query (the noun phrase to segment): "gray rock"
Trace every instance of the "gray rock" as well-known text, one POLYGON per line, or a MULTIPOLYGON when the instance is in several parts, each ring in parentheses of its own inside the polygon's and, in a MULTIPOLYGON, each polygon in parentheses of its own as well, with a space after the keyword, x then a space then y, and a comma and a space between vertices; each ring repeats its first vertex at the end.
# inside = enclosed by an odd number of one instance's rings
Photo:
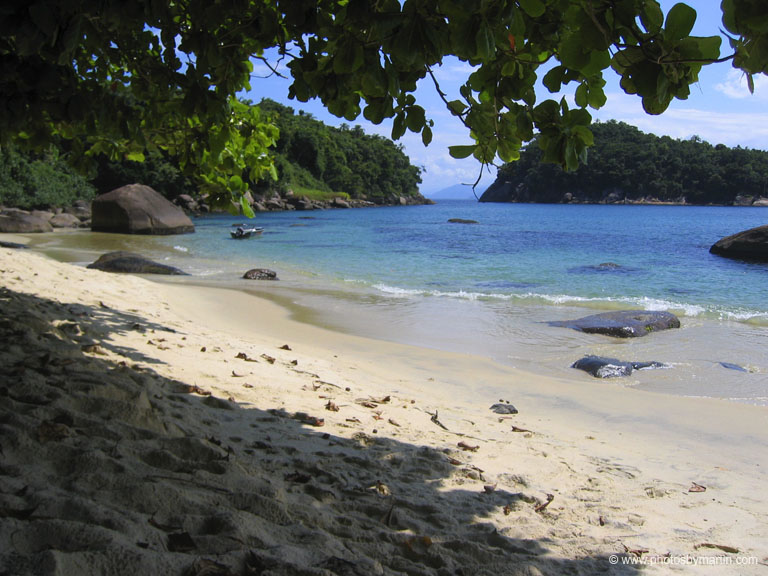
POLYGON ((28 248, 26 245, 14 242, 0 241, 0 247, 10 249, 24 249, 28 248))
POLYGON ((276 272, 268 269, 255 268, 247 271, 243 276, 244 279, 255 280, 278 280, 276 272))
POLYGON ((175 267, 155 262, 140 255, 135 253, 122 251, 117 251, 104 254, 91 264, 87 266, 88 268, 117 273, 150 274, 175 275, 188 275, 175 267))
POLYGON ((574 363, 571 367, 585 371, 595 377, 600 378, 605 378, 622 377, 630 375, 634 370, 665 368, 669 366, 659 362, 627 362, 615 359, 591 355, 583 358, 574 363))
POLYGON ((728 362, 724 362, 720 361, 722 362, 718 362, 719 365, 727 369, 746 373, 750 371, 739 365, 732 363, 728 362))
POLYGON ((680 321, 675 315, 664 311, 654 311, 628 310, 602 313, 574 320, 549 322, 551 326, 566 327, 587 333, 602 334, 620 338, 641 337, 653 332, 680 327, 680 321))
POLYGON ((90 202, 81 199, 77 199, 73 204, 73 205, 64 209, 64 212, 75 216, 82 221, 91 219, 91 209, 90 202))
POLYGON ((19 211, 10 211, 5 214, 0 216, 0 233, 43 233, 53 231, 53 228, 48 220, 37 216, 19 211))
POLYGON ((50 224, 55 228, 75 228, 80 226, 81 222, 79 218, 72 214, 65 213, 61 213, 54 216, 50 219, 50 224))
POLYGON ((710 248, 709 252, 716 255, 729 258, 755 261, 768 262, 768 225, 764 225, 734 234, 721 239, 710 248))
POLYGON ((132 184, 117 189, 96 198, 92 204, 92 230, 96 231, 118 233, 164 235, 194 232, 194 225, 182 209, 170 202, 152 188, 139 184, 132 184))
POLYGON ((490 409, 495 413, 500 414, 517 414, 518 410, 512 405, 507 403, 497 403, 492 405, 490 409))
POLYGON ((174 199, 174 204, 189 212, 197 212, 199 209, 199 205, 197 201, 188 194, 181 194, 174 199))

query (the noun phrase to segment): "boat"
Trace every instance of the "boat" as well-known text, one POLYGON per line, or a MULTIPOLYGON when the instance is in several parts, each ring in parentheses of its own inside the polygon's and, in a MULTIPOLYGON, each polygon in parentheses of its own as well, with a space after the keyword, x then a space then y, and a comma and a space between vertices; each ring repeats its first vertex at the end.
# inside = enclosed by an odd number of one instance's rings
POLYGON ((230 232, 232 239, 245 239, 262 234, 264 229, 262 227, 258 227, 246 224, 233 224, 230 232))

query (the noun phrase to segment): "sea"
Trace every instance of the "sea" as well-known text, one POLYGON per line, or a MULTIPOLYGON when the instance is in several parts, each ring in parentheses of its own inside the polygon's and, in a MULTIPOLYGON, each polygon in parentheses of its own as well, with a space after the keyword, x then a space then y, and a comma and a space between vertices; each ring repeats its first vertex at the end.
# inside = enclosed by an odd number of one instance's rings
POLYGON ((768 407, 768 265, 727 259, 708 253, 711 245, 724 236, 768 223, 768 208, 612 205, 489 204, 468 200, 444 200, 434 205, 258 213, 251 223, 264 227, 263 235, 246 240, 231 240, 228 228, 241 220, 230 215, 209 215, 195 219, 195 234, 163 237, 142 237, 78 232, 50 237, 39 247, 61 259, 87 264, 102 252, 115 249, 133 250, 188 271, 192 276, 170 280, 236 288, 269 298, 289 308, 298 320, 357 335, 484 357, 531 372, 572 379, 593 379, 570 366, 580 358, 592 354, 628 361, 664 363, 667 368, 637 371, 628 377, 603 380, 605 386, 621 386, 673 395, 719 398, 768 407), (679 316, 682 327, 627 340, 588 334, 550 325, 554 321, 573 319, 607 310, 667 310, 679 316), (242 280, 241 275, 250 268, 270 268, 279 274, 276 282, 242 280), (471 220, 475 223, 454 223, 451 219, 471 220))

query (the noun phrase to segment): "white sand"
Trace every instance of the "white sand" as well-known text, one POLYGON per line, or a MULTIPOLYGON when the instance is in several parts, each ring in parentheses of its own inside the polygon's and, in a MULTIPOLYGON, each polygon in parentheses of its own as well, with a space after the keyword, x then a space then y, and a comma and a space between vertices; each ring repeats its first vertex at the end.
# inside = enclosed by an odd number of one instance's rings
POLYGON ((140 277, 113 275, 54 262, 32 252, 0 249, 0 371, 0 574, 26 575, 247 574, 400 574, 471 575, 637 573, 621 563, 637 559, 656 565, 649 573, 768 574, 767 408, 645 393, 601 381, 552 380, 472 357, 346 336, 295 322, 277 305, 240 292, 152 282, 140 277), (520 411, 503 419, 488 408, 503 398, 520 411))

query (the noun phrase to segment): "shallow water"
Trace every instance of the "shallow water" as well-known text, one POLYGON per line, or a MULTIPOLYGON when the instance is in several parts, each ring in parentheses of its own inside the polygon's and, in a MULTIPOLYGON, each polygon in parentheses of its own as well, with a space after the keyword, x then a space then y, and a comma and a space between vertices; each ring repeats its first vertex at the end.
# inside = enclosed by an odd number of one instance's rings
POLYGON ((301 319, 348 332, 412 344, 486 356, 528 370, 573 378, 592 378, 569 367, 584 354, 598 354, 633 361, 662 361, 671 368, 637 372, 625 379, 605 383, 681 395, 719 397, 768 406, 768 265, 740 262, 709 255, 708 248, 722 236, 766 223, 768 209, 660 206, 549 206, 448 201, 431 206, 258 214, 255 222, 266 229, 262 237, 232 241, 227 229, 236 218, 219 215, 196 220, 196 234, 156 238, 78 232, 49 235, 35 242, 55 257, 85 263, 106 250, 131 249, 192 272, 193 281, 248 289, 290 305, 301 319), (683 328, 632 340, 618 340, 550 326, 549 321, 575 318, 603 310, 639 309, 670 310, 681 317, 683 328), (275 268, 282 281, 270 284, 238 280, 245 270, 255 267, 275 268), (448 218, 476 219, 477 224, 449 224, 448 218), (726 368, 720 362, 742 366, 746 372, 726 368))

